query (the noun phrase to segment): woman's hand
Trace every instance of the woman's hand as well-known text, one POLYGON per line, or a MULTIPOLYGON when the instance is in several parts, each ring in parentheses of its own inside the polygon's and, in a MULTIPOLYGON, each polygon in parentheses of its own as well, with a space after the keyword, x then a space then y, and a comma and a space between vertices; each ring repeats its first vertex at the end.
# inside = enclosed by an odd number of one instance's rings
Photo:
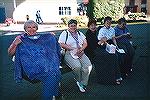
POLYGON ((107 38, 106 37, 102 37, 100 41, 97 43, 100 45, 106 44, 107 42, 107 38))
POLYGON ((64 43, 60 43, 60 46, 65 49, 69 51, 74 49, 76 49, 70 46, 72 45, 68 45, 64 43))
POLYGON ((21 41, 21 36, 17 36, 13 42, 13 44, 17 46, 19 44, 23 41, 21 41))
POLYGON ((12 56, 15 54, 18 43, 19 45, 22 41, 21 40, 21 36, 17 36, 12 43, 8 49, 8 53, 11 57, 12 56))
POLYGON ((79 57, 80 57, 84 54, 84 50, 82 48, 78 48, 77 51, 76 55, 79 57))
POLYGON ((128 38, 132 38, 132 34, 131 33, 127 33, 126 35, 128 38))
POLYGON ((131 33, 126 33, 115 37, 116 39, 125 37, 132 38, 132 37, 131 33))

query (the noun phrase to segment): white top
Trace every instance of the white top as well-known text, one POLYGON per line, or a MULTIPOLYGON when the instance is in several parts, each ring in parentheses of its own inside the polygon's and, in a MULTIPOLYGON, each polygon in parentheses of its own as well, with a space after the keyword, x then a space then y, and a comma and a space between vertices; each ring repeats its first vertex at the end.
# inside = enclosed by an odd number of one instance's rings
POLYGON ((104 27, 102 27, 99 31, 98 37, 97 35, 98 40, 101 40, 102 37, 106 37, 108 39, 106 40, 113 39, 111 38, 115 36, 115 31, 112 27, 108 28, 107 29, 104 25, 104 27))
MULTIPOLYGON (((66 39, 66 35, 67 35, 66 31, 64 31, 60 34, 58 42, 61 43, 65 43, 66 40, 66 44, 69 45, 74 48, 77 48, 76 40, 72 37, 71 33, 67 30, 68 34, 67 42, 66 39)), ((86 38, 84 34, 81 32, 79 33, 78 34, 78 41, 81 48, 83 44, 83 42, 86 38)))
MULTIPOLYGON (((66 44, 71 46, 73 49, 74 47, 74 49, 70 51, 71 56, 76 59, 79 58, 76 54, 77 52, 77 45, 76 40, 72 37, 71 33, 67 30, 68 34, 67 42, 66 39, 66 35, 67 35, 66 31, 64 31, 60 34, 58 42, 61 43, 65 43, 66 40, 66 44)), ((83 44, 85 39, 86 39, 85 35, 81 32, 79 32, 78 35, 78 43, 81 48, 83 44)))

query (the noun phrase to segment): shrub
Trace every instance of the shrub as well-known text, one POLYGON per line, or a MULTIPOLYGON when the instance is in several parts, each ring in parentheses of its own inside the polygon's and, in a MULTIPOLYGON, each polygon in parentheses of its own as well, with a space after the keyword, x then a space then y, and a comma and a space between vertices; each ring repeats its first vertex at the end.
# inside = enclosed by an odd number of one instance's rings
POLYGON ((66 26, 67 24, 70 19, 74 19, 77 20, 79 26, 86 26, 88 22, 88 17, 86 16, 76 16, 72 17, 68 16, 69 17, 65 17, 61 18, 61 19, 66 26))

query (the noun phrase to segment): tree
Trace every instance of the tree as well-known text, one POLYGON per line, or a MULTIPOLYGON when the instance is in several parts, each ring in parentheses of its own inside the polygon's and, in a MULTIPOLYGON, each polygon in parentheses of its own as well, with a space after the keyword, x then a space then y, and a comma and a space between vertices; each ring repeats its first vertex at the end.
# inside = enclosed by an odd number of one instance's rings
POLYGON ((94 3, 93 0, 89 0, 89 3, 85 6, 87 6, 87 15, 89 18, 90 19, 94 17, 93 11, 94 7, 94 3))
POLYGON ((123 17, 124 13, 123 15, 123 9, 125 5, 124 0, 94 0, 93 4, 94 4, 93 12, 94 16, 94 17, 98 18, 102 18, 108 16, 112 17, 114 19, 112 20, 117 20, 118 18, 123 17))

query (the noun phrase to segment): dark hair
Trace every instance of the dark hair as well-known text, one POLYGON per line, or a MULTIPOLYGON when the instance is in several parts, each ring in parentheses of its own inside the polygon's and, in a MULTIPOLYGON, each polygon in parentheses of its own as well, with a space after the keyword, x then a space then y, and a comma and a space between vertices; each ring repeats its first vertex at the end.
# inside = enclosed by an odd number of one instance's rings
POLYGON ((95 26, 97 21, 94 19, 89 19, 89 21, 87 25, 88 27, 92 24, 95 24, 95 26))
POLYGON ((116 22, 119 24, 124 23, 122 22, 126 23, 126 19, 125 18, 121 18, 116 22))
POLYGON ((109 20, 110 22, 112 19, 112 18, 108 16, 104 18, 104 23, 109 20))
POLYGON ((68 21, 68 25, 70 24, 74 24, 73 23, 77 25, 77 21, 74 19, 72 19, 68 21))

